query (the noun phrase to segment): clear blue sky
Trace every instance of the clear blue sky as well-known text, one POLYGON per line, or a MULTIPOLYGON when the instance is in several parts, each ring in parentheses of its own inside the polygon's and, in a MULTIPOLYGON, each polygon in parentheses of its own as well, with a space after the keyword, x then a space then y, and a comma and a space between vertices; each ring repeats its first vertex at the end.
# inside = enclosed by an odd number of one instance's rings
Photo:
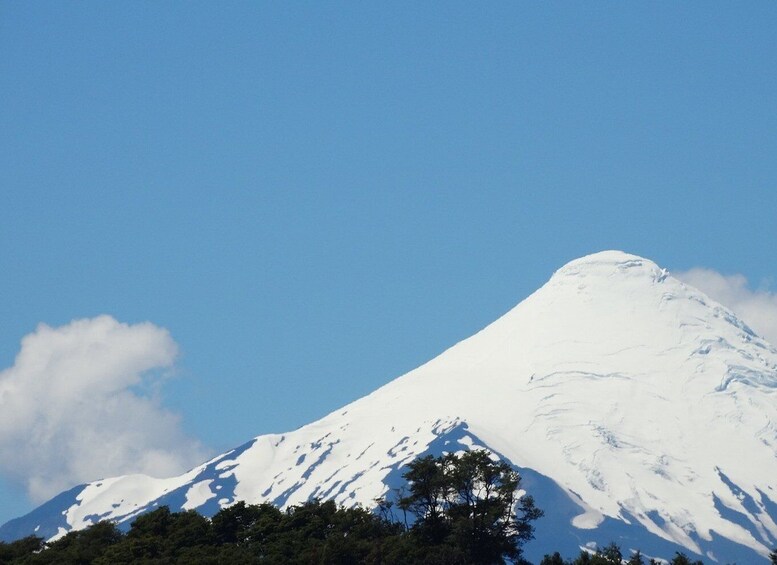
MULTIPOLYGON (((168 329, 181 351, 176 377, 162 385, 162 405, 181 414, 183 430, 215 452, 235 446, 258 434, 286 431, 318 418, 423 362, 495 319, 541 285, 563 262, 611 247, 646 256, 673 270, 704 266, 767 286, 777 272, 777 2, 526 3, 5 2, 0 10, 0 368, 12 367, 22 339, 41 322, 56 326, 106 313, 125 323, 149 322, 168 329)), ((0 522, 32 508, 19 484, 0 479, 0 522)))

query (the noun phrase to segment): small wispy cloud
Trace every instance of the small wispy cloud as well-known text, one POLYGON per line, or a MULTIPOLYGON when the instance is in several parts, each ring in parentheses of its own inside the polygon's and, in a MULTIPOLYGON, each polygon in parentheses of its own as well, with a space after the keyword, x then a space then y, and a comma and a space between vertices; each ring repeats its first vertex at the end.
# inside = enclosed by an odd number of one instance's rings
POLYGON ((695 287, 733 311, 757 333, 777 347, 777 293, 762 289, 751 289, 745 276, 740 274, 724 275, 714 270, 703 268, 694 268, 687 271, 677 273, 673 273, 675 277, 688 284, 695 287))
POLYGON ((108 315, 78 320, 56 328, 43 324, 22 339, 21 348, 12 366, 0 372, 0 473, 9 480, 25 485, 30 497, 38 503, 75 484, 121 474, 143 473, 155 476, 171 476, 201 462, 206 456, 200 443, 183 433, 177 415, 162 406, 154 390, 172 367, 179 349, 167 331, 150 323, 123 324, 108 315))

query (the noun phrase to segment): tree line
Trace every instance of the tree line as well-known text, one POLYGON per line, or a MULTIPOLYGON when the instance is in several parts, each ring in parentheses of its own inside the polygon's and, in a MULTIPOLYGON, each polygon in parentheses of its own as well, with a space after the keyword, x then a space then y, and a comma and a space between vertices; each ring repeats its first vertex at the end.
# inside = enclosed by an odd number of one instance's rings
MULTIPOLYGON (((410 464, 404 476, 408 484, 393 502, 379 500, 378 513, 361 508, 338 507, 334 502, 314 500, 282 510, 270 504, 251 505, 240 502, 223 509, 209 519, 193 511, 172 512, 165 506, 137 517, 126 533, 109 521, 101 521, 85 529, 71 532, 51 543, 33 535, 11 543, 0 543, 0 564, 55 565, 188 564, 194 565, 241 564, 422 565, 488 565, 506 562, 527 565, 522 547, 533 538, 533 522, 543 515, 529 495, 518 496, 521 476, 506 463, 494 459, 487 451, 477 450, 464 453, 422 457, 410 464)), ((591 552, 583 551, 573 560, 564 560, 559 553, 545 556, 540 565, 647 565, 656 561, 646 559, 638 552, 625 558, 616 544, 591 552)), ((671 565, 701 565, 678 552, 671 565)), ((777 554, 772 554, 772 565, 777 565, 777 554)))

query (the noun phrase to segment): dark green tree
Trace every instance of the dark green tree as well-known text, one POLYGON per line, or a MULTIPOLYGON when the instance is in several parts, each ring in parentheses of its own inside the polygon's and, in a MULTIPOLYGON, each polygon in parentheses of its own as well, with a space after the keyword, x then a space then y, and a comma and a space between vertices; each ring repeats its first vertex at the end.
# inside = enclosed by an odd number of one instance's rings
POLYGON ((0 541, 0 563, 9 563, 13 560, 19 558, 36 553, 44 548, 44 539, 36 536, 30 536, 8 543, 0 541))
POLYGON ((408 483, 409 494, 399 499, 399 508, 413 513, 415 520, 411 532, 427 545, 446 546, 461 557, 451 556, 451 559, 465 559, 466 563, 479 564, 501 563, 505 560, 520 562, 522 553, 522 546, 534 536, 532 522, 542 516, 542 511, 536 508, 531 496, 518 497, 520 475, 505 462, 493 460, 487 451, 473 450, 460 455, 450 454, 438 457, 424 457, 410 464, 404 476, 408 483))
POLYGON ((419 459, 408 465, 408 469, 403 476, 409 483, 410 494, 399 499, 398 507, 404 511, 408 511, 415 516, 414 533, 425 541, 434 544, 441 544, 450 532, 449 524, 445 514, 451 493, 451 489, 445 473, 445 464, 442 457, 437 458, 430 455, 419 459))
POLYGON ((566 563, 561 556, 559 552, 556 552, 551 555, 546 554, 540 563, 540 565, 566 565, 566 563))
POLYGON ((644 560, 639 550, 636 550, 627 562, 626 565, 644 565, 644 560))
POLYGON ((276 507, 267 503, 259 505, 248 505, 242 501, 221 510, 212 518, 212 529, 216 544, 233 544, 244 545, 261 541, 276 530, 283 513, 276 507))
POLYGON ((672 565, 704 565, 701 560, 693 561, 685 554, 681 552, 676 552, 674 557, 670 563, 672 565))
POLYGON ((592 555, 588 551, 582 550, 578 556, 572 563, 572 565, 589 565, 593 563, 592 559, 592 555))
POLYGON ((204 548, 213 542, 210 521, 195 511, 172 512, 165 506, 138 517, 133 523, 129 532, 114 545, 108 548, 94 561, 95 565, 102 565, 126 563, 163 562, 174 562, 183 555, 204 552, 204 548))
POLYGON ((72 531, 54 542, 48 543, 45 550, 30 556, 26 562, 38 564, 61 563, 70 565, 91 564, 97 559, 109 548, 120 542, 122 538, 122 534, 113 522, 102 521, 82 530, 72 531))
POLYGON ((621 565, 623 558, 620 548, 615 542, 612 542, 604 548, 598 548, 595 554, 592 558, 591 563, 594 565, 621 565))

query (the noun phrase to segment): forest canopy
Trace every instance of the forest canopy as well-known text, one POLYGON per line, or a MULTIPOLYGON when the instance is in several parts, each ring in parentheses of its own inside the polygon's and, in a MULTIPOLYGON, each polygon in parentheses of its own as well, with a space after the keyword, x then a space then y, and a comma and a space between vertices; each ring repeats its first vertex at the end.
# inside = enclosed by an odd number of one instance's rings
MULTIPOLYGON (((134 564, 284 564, 464 565, 513 563, 524 564, 523 546, 533 538, 533 522, 543 515, 529 495, 519 496, 521 478, 511 466, 481 449, 460 454, 422 457, 409 464, 403 478, 408 482, 392 501, 378 500, 378 510, 338 507, 334 502, 314 500, 282 510, 268 503, 256 505, 239 502, 221 510, 209 519, 193 511, 173 512, 165 506, 137 517, 125 533, 113 522, 102 521, 51 542, 32 536, 10 543, 0 543, 0 564, 84 564, 107 565, 134 564)), ((639 552, 624 557, 616 544, 594 551, 581 551, 578 557, 566 560, 559 554, 546 555, 539 565, 646 565, 656 561, 644 559, 639 552)), ((670 563, 674 565, 700 565, 679 552, 670 563)), ((777 555, 772 554, 772 563, 777 564, 777 555)))

